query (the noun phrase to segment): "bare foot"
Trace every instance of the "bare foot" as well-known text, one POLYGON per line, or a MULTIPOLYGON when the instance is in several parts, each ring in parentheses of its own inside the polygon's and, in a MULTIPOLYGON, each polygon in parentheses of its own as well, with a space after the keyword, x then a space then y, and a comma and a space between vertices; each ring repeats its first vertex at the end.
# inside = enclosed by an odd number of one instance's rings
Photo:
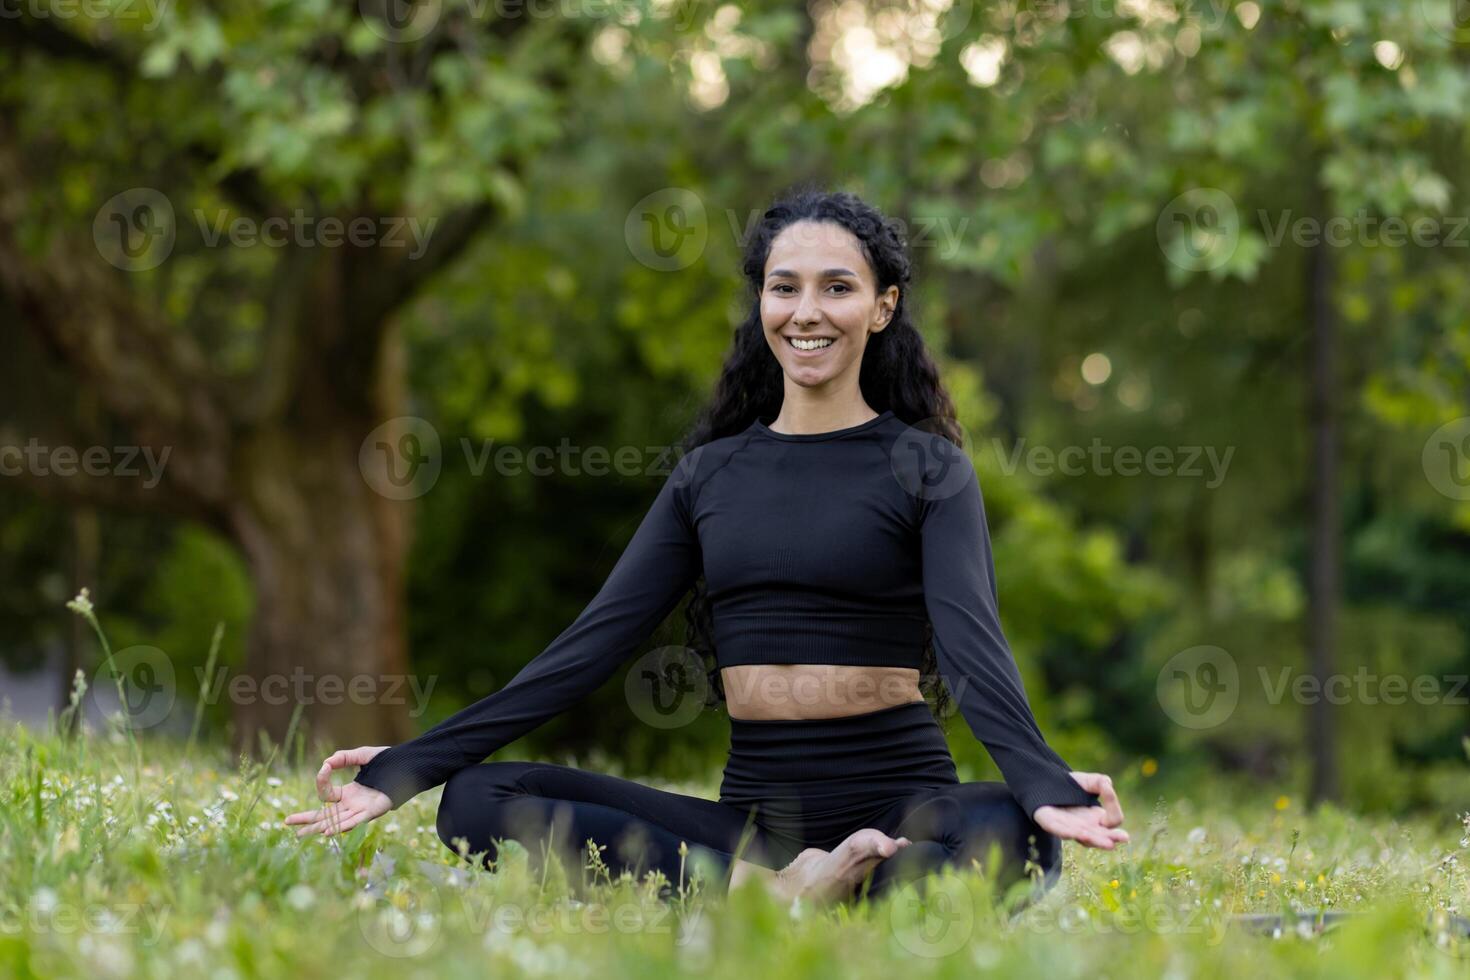
POLYGON ((863 828, 853 833, 830 852, 815 848, 805 849, 785 868, 777 872, 774 883, 778 895, 785 899, 803 898, 820 903, 850 897, 871 869, 880 861, 892 856, 911 843, 905 836, 895 839, 873 828, 863 828))

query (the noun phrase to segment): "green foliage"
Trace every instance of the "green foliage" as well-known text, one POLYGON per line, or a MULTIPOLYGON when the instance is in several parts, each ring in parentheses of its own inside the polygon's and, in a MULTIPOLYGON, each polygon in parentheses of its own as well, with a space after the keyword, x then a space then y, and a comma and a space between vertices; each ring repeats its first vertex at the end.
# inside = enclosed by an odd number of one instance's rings
MULTIPOLYGON (((279 287, 312 251, 206 244, 204 228, 255 212, 390 215, 442 221, 464 205, 490 205, 497 216, 453 264, 427 280, 395 320, 409 411, 432 421, 445 443, 446 473, 417 507, 408 622, 415 664, 447 679, 426 722, 501 685, 587 604, 652 495, 656 474, 537 477, 470 471, 461 443, 505 445, 671 446, 708 394, 746 300, 737 272, 741 232, 777 190, 806 176, 858 191, 929 237, 915 244, 918 322, 969 431, 995 536, 998 587, 1006 629, 1049 737, 1095 767, 1124 767, 1146 752, 1180 764, 1277 756, 1296 774, 1302 718, 1295 706, 1247 702, 1223 731, 1192 734, 1164 718, 1152 689, 1159 667, 1182 648, 1207 642, 1230 650, 1247 673, 1302 664, 1309 473, 1309 248, 1275 230, 1335 216, 1434 221, 1445 236, 1465 202, 1467 65, 1434 4, 1261 0, 1244 6, 1119 7, 1102 15, 957 4, 939 34, 899 31, 920 58, 870 100, 850 100, 826 34, 786 3, 637 5, 489 25, 467 3, 443 3, 443 30, 424 42, 393 43, 351 3, 166 4, 151 24, 106 11, 47 22, 89 46, 63 56, 30 45, 0 47, 0 98, 40 179, 26 199, 22 240, 39 257, 60 234, 86 236, 101 203, 125 187, 156 187, 173 202, 181 238, 166 264, 127 279, 168 330, 192 336, 222 378, 243 379, 266 362, 279 287), (659 188, 685 188, 703 202, 708 242, 693 263, 670 273, 639 262, 624 234, 631 207, 659 188), (1196 476, 1010 466, 1010 454, 1090 446, 1214 451, 1221 470, 1196 476), (1226 196, 1234 223, 1160 222, 1174 200, 1207 190, 1226 196), (965 68, 974 44, 1004 51, 995 79, 981 85, 965 68), (719 68, 725 99, 699 103, 689 83, 719 68), (1101 354, 1107 376, 1083 376, 1101 354)), ((1470 509, 1426 481, 1421 453, 1431 431, 1470 412, 1470 290, 1460 248, 1391 244, 1355 233, 1327 250, 1339 337, 1336 378, 1343 464, 1341 667, 1396 663, 1402 671, 1465 673, 1470 661, 1461 559, 1470 509)), ((220 541, 195 528, 171 534, 109 514, 100 576, 121 602, 117 637, 202 662, 215 621, 227 622, 222 661, 238 664, 252 606, 247 571, 220 541)), ((1454 804, 1445 736, 1455 724, 1436 713, 1421 741, 1408 737, 1412 711, 1343 717, 1352 800, 1369 807, 1454 804)), ((9 504, 0 515, 6 660, 60 637, 56 605, 70 593, 60 510, 9 504)), ((606 690, 595 712, 547 730, 548 743, 581 749, 617 739, 626 719, 606 690)), ((660 761, 651 745, 629 745, 640 759, 688 770, 721 735, 708 730, 660 761)), ((987 772, 980 746, 956 735, 957 758, 987 772)))

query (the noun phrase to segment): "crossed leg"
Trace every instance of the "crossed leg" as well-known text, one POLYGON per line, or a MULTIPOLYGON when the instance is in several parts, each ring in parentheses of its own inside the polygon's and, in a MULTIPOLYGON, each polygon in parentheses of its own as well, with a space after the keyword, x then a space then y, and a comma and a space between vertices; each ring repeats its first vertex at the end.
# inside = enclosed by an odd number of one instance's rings
POLYGON ((866 894, 875 897, 947 866, 967 870, 973 858, 986 870, 992 845, 998 846, 1000 854, 999 883, 1002 889, 1027 877, 1026 867, 1028 859, 1041 868, 1044 887, 1052 886, 1061 874, 1061 840, 1033 823, 1003 782, 968 782, 923 790, 904 798, 875 821, 873 826, 892 837, 907 836, 913 843, 874 866, 866 894))
POLYGON ((666 791, 610 775, 558 764, 508 761, 474 765, 454 773, 443 788, 436 825, 441 840, 453 850, 455 838, 465 838, 470 853, 485 852, 486 862, 499 859, 495 839, 514 839, 526 847, 533 872, 541 872, 547 855, 555 853, 569 873, 584 866, 587 838, 606 848, 601 857, 615 879, 626 869, 639 881, 648 870, 661 870, 673 888, 688 887, 694 867, 700 863, 719 875, 718 880, 705 879, 704 889, 724 893, 736 858, 767 868, 780 868, 796 853, 791 844, 767 834, 746 810, 724 803, 666 791), (679 843, 687 842, 689 855, 681 860, 679 843))

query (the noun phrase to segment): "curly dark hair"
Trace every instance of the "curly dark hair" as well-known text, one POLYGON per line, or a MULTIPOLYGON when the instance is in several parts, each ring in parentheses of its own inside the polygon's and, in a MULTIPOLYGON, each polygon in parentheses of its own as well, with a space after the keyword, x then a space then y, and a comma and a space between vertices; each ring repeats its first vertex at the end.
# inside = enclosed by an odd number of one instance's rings
MULTIPOLYGON (((742 268, 750 293, 748 312, 736 331, 713 394, 682 441, 684 454, 716 439, 745 431, 756 418, 771 419, 779 413, 784 397, 783 370, 765 340, 760 310, 761 287, 772 241, 785 227, 799 221, 831 222, 849 230, 856 238, 875 277, 879 294, 893 284, 900 288, 897 305, 886 328, 868 337, 860 367, 859 386, 865 401, 879 413, 891 408, 898 419, 944 436, 963 450, 963 433, 955 418, 954 404, 939 379, 937 368, 911 318, 913 261, 901 226, 850 192, 826 192, 805 186, 788 193, 765 211, 744 249, 742 268)), ((703 575, 696 582, 686 610, 686 644, 705 658, 709 679, 707 705, 726 701, 715 653, 711 609, 703 575)), ((919 689, 941 724, 951 715, 952 699, 940 678, 934 649, 932 621, 927 620, 919 689)))

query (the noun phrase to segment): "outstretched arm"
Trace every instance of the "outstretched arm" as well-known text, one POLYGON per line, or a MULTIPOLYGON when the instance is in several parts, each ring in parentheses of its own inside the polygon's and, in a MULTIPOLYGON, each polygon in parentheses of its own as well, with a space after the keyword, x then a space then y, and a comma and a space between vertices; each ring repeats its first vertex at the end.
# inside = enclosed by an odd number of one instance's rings
POLYGON ((383 791, 396 807, 421 792, 445 782, 455 771, 483 761, 487 756, 560 713, 603 684, 676 605, 697 578, 703 563, 691 513, 692 473, 698 450, 683 457, 662 487, 650 509, 600 591, 571 624, 501 689, 469 706, 414 739, 381 752, 359 771, 354 782, 383 791))
POLYGON ((1029 817, 1041 806, 1095 806, 1100 801, 1074 779, 1069 766, 1046 743, 1036 723, 1015 662, 1000 623, 991 544, 978 479, 966 453, 939 434, 926 435, 926 479, 917 484, 925 602, 934 630, 934 643, 942 677, 954 695, 967 724, 995 760, 1007 784, 1029 817))

